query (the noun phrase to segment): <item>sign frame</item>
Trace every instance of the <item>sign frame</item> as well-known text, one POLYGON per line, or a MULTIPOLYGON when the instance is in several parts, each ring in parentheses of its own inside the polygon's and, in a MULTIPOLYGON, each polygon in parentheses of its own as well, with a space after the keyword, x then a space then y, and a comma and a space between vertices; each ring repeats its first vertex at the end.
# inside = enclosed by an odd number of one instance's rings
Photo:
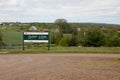
POLYGON ((48 43, 48 52, 50 49, 50 32, 23 32, 23 37, 22 50, 26 50, 25 49, 24 45, 26 45, 23 43, 28 42, 41 43, 48 43))

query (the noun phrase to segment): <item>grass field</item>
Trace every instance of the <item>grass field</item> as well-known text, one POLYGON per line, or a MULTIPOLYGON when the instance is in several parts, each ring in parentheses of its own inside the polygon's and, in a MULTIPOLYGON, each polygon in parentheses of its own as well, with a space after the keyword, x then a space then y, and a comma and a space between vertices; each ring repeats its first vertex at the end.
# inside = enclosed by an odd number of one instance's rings
POLYGON ((36 48, 26 49, 23 51, 22 51, 22 32, 18 32, 13 30, 2 30, 3 38, 3 42, 7 45, 20 45, 21 47, 21 48, 17 49, 0 49, 0 54, 3 53, 113 53, 120 54, 120 47, 51 47, 51 49, 49 52, 47 47, 40 47, 36 48))
POLYGON ((6 45, 21 45, 22 43, 22 32, 19 32, 11 30, 3 30, 1 31, 3 36, 3 41, 5 44, 6 45))
POLYGON ((3 50, 0 50, 1 53, 95 53, 110 54, 114 54, 112 53, 116 54, 120 54, 120 47, 51 47, 49 52, 47 47, 41 47, 39 48, 25 49, 23 52, 22 49, 13 49, 5 50, 7 49, 3 50))

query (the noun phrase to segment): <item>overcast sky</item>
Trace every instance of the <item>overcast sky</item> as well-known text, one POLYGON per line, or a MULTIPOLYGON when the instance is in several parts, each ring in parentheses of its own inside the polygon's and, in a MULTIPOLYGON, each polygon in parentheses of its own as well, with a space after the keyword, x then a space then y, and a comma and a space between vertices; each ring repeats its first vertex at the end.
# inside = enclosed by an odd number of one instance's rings
POLYGON ((19 22, 53 22, 57 19, 59 18, 63 18, 67 20, 69 22, 88 22, 103 23, 120 24, 120 0, 0 0, 0 22, 18 21, 19 22))

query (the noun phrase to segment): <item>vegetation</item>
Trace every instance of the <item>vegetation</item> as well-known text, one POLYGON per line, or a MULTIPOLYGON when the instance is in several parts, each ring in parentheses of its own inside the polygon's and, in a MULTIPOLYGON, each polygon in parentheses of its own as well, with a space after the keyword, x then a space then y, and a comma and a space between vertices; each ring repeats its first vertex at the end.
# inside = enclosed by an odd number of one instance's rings
POLYGON ((72 32, 72 28, 71 28, 70 24, 67 23, 67 20, 63 19, 57 19, 55 22, 55 23, 59 28, 59 30, 63 33, 71 33, 72 32))
MULTIPOLYGON (((78 47, 76 46, 91 47, 120 47, 120 25, 109 24, 105 24, 89 23, 68 23, 67 20, 63 19, 58 19, 54 22, 56 23, 36 23, 38 22, 32 23, 22 23, 18 22, 14 23, 1 23, 5 25, 0 25, 1 34, 0 35, 0 44, 3 44, 4 42, 4 46, 19 46, 19 48, 22 44, 22 33, 29 30, 30 27, 33 26, 37 27, 37 30, 35 31, 41 32, 39 31, 44 31, 44 29, 47 29, 50 33, 50 42, 52 46, 58 46, 69 47, 73 46, 78 47)), ((37 45, 33 43, 31 44, 26 44, 26 47, 32 46, 36 46, 37 45)), ((37 44, 38 47, 42 45, 41 44, 37 44)))
POLYGON ((20 49, 9 49, 5 50, 7 49, 4 50, 4 49, 1 51, 0 52, 1 53, 5 54, 10 53, 42 53, 40 54, 45 53, 62 53, 60 54, 65 53, 81 53, 79 54, 86 53, 91 53, 98 54, 96 53, 100 54, 98 53, 106 54, 110 54, 115 53, 116 54, 120 54, 120 47, 51 47, 49 52, 47 47, 43 47, 35 48, 36 47, 28 49, 24 48, 26 49, 23 51, 20 49))
POLYGON ((109 40, 107 45, 110 47, 119 47, 120 45, 120 38, 118 34, 119 33, 115 33, 113 34, 108 38, 109 40))
POLYGON ((3 42, 1 31, 0 34, 0 48, 3 44, 3 43, 2 40, 3 42))
POLYGON ((86 31, 86 32, 81 43, 82 43, 83 46, 90 47, 98 47, 103 46, 104 42, 105 44, 104 40, 105 42, 104 38, 105 38, 103 33, 100 29, 100 28, 97 27, 93 28, 92 27, 87 30, 89 31, 86 31))
POLYGON ((64 34, 64 35, 60 40, 58 45, 61 46, 69 46, 69 45, 71 38, 71 34, 64 34))
POLYGON ((10 46, 17 45, 15 46, 20 45, 22 44, 22 34, 23 36, 22 32, 13 31, 9 30, 6 30, 2 31, 2 33, 3 39, 2 37, 3 41, 3 42, 6 46, 10 46))
POLYGON ((70 41, 69 46, 77 46, 77 42, 78 40, 77 35, 78 37, 78 32, 76 28, 74 28, 72 33, 72 37, 70 41))

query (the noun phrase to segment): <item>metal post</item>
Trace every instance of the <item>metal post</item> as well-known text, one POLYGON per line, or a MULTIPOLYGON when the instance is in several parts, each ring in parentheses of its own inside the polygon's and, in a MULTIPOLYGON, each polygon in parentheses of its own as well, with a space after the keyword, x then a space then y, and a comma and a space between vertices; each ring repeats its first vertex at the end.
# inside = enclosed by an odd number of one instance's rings
POLYGON ((50 32, 48 32, 48 52, 50 49, 50 32))
POLYGON ((22 50, 24 50, 24 31, 23 33, 23 37, 22 46, 22 50))

